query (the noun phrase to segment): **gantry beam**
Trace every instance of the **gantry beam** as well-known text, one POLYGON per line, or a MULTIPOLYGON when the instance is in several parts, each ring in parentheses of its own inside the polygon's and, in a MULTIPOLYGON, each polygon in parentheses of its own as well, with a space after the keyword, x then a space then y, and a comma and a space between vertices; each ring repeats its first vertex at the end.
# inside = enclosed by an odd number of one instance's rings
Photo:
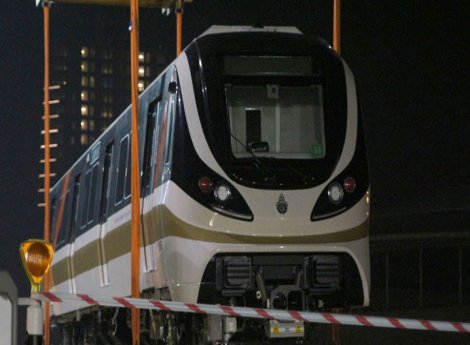
MULTIPOLYGON (((87 5, 106 5, 121 6, 125 6, 130 7, 130 0, 54 0, 54 3, 82 4, 87 5)), ((139 0, 139 7, 160 8, 167 8, 174 7, 174 4, 179 0, 139 0)), ((194 1, 192 0, 184 0, 185 4, 194 1)), ((48 0, 44 0, 45 3, 48 0)))

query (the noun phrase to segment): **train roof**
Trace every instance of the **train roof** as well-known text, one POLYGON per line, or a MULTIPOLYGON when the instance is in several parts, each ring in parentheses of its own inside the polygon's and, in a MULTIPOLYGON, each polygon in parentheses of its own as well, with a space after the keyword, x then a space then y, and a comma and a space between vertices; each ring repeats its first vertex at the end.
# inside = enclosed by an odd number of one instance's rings
POLYGON ((298 28, 291 26, 231 26, 213 25, 199 36, 200 37, 216 34, 230 33, 249 32, 259 32, 276 33, 280 33, 303 34, 298 28))

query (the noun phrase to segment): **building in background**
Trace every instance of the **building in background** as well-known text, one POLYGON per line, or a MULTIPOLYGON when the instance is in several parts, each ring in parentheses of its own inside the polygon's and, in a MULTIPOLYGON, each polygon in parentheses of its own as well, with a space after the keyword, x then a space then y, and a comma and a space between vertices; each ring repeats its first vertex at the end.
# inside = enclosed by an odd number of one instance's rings
MULTIPOLYGON (((51 48, 51 70, 50 74, 51 86, 50 96, 51 102, 51 157, 54 158, 51 168, 52 176, 52 184, 66 172, 85 150, 123 111, 131 103, 130 80, 130 57, 128 45, 92 44, 85 44, 78 42, 58 42, 51 48)), ((139 57, 139 75, 138 88, 141 93, 158 75, 169 62, 170 56, 166 56, 161 46, 156 46, 153 50, 142 47, 139 57)))

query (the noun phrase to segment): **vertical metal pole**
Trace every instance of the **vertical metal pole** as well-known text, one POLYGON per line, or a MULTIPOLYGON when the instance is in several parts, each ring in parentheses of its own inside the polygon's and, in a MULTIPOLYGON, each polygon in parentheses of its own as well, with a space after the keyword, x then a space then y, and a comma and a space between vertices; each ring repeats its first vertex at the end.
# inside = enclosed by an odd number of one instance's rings
POLYGON ((176 51, 176 55, 179 56, 181 52, 182 48, 182 0, 177 0, 176 16, 177 18, 177 38, 176 51))
POLYGON ((386 310, 390 309, 389 308, 390 301, 389 294, 389 253, 387 250, 386 255, 386 261, 385 266, 386 264, 385 271, 385 275, 386 273, 385 280, 385 288, 386 300, 385 302, 386 306, 386 310))
POLYGON ((340 54, 341 34, 341 7, 340 0, 334 0, 333 19, 333 47, 335 51, 339 54, 340 54))
MULTIPOLYGON (((44 238, 46 241, 50 241, 50 197, 49 193, 50 187, 50 120, 49 97, 49 17, 49 5, 48 1, 43 1, 44 33, 44 204, 44 238)), ((49 345, 50 341, 49 307, 49 302, 45 302, 44 333, 44 339, 45 345, 49 345)), ((49 275, 46 275, 44 283, 45 292, 49 290, 50 284, 49 275)))
POLYGON ((419 306, 422 307, 423 307, 423 264, 423 251, 421 247, 419 250, 419 306))
POLYGON ((463 251, 462 246, 459 246, 459 290, 459 305, 461 306, 463 303, 463 251))
MULTIPOLYGON (((131 62, 131 82, 132 104, 132 123, 131 146, 131 214, 132 218, 131 223, 131 289, 132 297, 136 298, 140 298, 140 244, 141 240, 140 229, 140 182, 138 146, 138 70, 139 38, 139 7, 138 0, 131 0, 130 4, 131 26, 130 31, 131 50, 130 48, 131 62)), ((140 345, 140 310, 134 307, 131 312, 132 334, 132 345, 140 345)))

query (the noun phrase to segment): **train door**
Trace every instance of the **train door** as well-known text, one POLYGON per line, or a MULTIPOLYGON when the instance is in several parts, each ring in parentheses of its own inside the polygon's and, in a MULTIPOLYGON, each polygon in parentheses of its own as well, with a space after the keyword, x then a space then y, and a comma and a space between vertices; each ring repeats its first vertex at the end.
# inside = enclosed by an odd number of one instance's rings
POLYGON ((75 246, 74 241, 76 234, 78 226, 78 210, 79 202, 80 186, 81 174, 77 174, 74 179, 74 182, 72 196, 71 214, 70 233, 70 240, 71 244, 68 251, 68 256, 70 259, 68 263, 70 275, 72 279, 70 281, 70 289, 73 295, 77 292, 75 281, 76 271, 75 271, 73 262, 74 260, 74 248, 75 246))
POLYGON ((72 275, 70 269, 70 258, 69 254, 70 246, 70 218, 72 194, 70 185, 69 185, 71 173, 68 173, 65 177, 62 185, 60 188, 60 193, 52 203, 52 217, 51 219, 52 235, 51 239, 55 248, 54 263, 52 271, 53 281, 52 285, 57 286, 60 291, 71 293, 71 283, 72 275))
POLYGON ((154 101, 150 103, 148 108, 143 163, 142 183, 141 187, 142 191, 142 202, 141 206, 143 243, 144 244, 145 266, 145 271, 154 271, 156 268, 155 255, 153 247, 157 237, 157 231, 156 227, 157 223, 156 211, 154 207, 153 181, 154 169, 153 169, 155 157, 154 153, 156 145, 156 123, 159 110, 161 106, 161 94, 154 101))
POLYGON ((102 181, 100 194, 99 221, 100 256, 101 278, 101 286, 105 286, 109 285, 109 276, 105 246, 107 228, 109 225, 107 221, 108 219, 109 204, 111 188, 111 170, 114 147, 114 142, 110 142, 105 149, 102 173, 102 181))
MULTIPOLYGON (((177 72, 174 66, 170 72, 170 76, 164 95, 162 111, 158 113, 158 138, 156 162, 155 175, 155 187, 162 186, 166 189, 164 185, 169 181, 171 174, 172 151, 173 133, 177 99, 177 72)), ((164 203, 165 192, 158 194, 161 195, 160 203, 164 203)))
POLYGON ((99 160, 101 148, 99 141, 89 152, 83 162, 83 167, 84 175, 82 179, 83 183, 80 187, 80 195, 78 199, 79 206, 78 209, 74 243, 73 264, 73 268, 75 271, 75 285, 77 290, 81 292, 92 291, 100 286, 101 266, 96 264, 100 262, 100 256, 98 217, 98 204, 97 199, 99 189, 98 188, 100 173, 100 164, 99 160))
POLYGON ((170 177, 171 169, 171 145, 173 134, 173 119, 176 102, 176 81, 177 79, 176 68, 173 67, 166 73, 165 82, 162 82, 162 95, 157 114, 156 121, 154 158, 153 197, 153 203, 155 210, 152 214, 157 237, 157 241, 154 247, 155 253, 155 259, 158 264, 158 268, 156 277, 157 281, 157 286, 162 286, 167 285, 165 252, 163 243, 165 234, 165 222, 162 216, 162 210, 164 205, 167 183, 170 177))

